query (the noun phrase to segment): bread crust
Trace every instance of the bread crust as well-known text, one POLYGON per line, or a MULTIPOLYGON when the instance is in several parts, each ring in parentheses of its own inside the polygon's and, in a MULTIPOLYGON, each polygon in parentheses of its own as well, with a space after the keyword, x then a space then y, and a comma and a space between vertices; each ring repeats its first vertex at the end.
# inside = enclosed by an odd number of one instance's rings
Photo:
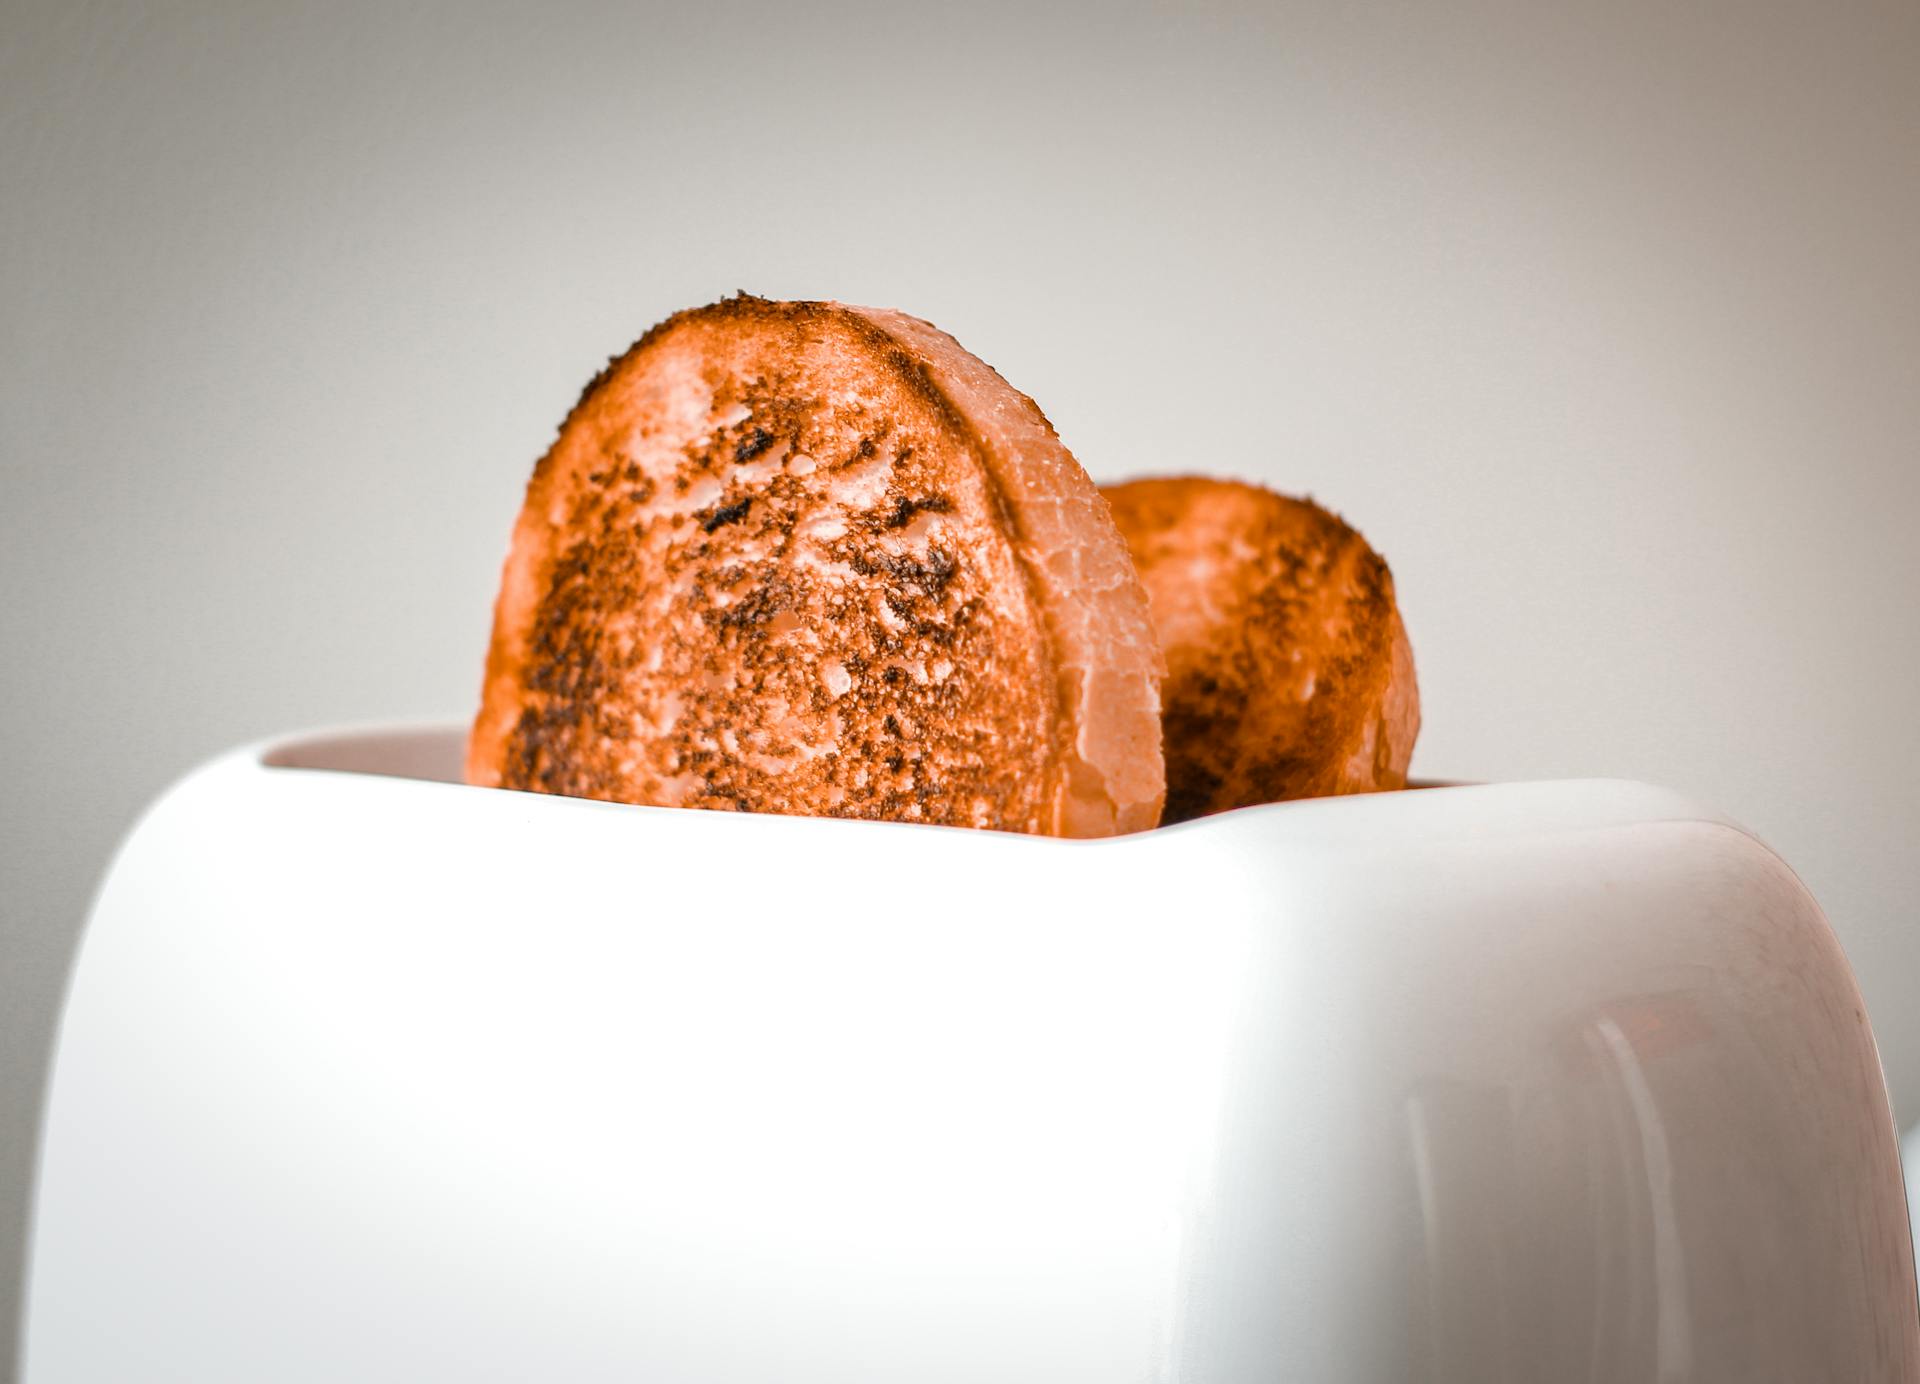
POLYGON ((1181 477, 1137 480, 1103 489, 1149 595, 1168 670, 1163 689, 1168 823, 1266 801, 1402 788, 1421 717, 1413 657, 1386 562, 1342 519, 1313 503, 1236 481, 1181 477))
POLYGON ((897 313, 829 303, 780 303, 743 295, 668 318, 595 377, 534 472, 503 573, 479 714, 469 741, 467 776, 474 783, 663 805, 908 820, 1093 837, 1155 825, 1164 789, 1158 730, 1159 657, 1145 598, 1100 495, 1030 400, 932 326, 897 313))

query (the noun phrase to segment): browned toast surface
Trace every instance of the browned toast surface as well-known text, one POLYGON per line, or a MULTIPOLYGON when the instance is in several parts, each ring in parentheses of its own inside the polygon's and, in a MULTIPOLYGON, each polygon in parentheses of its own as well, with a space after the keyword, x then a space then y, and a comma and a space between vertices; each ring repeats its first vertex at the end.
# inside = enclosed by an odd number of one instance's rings
POLYGON ((1351 527, 1317 505, 1242 483, 1198 478, 1139 480, 1103 489, 1148 593, 1169 671, 1162 690, 1169 823, 1235 807, 1295 798, 1402 787, 1420 722, 1411 650, 1395 604, 1392 579, 1386 564, 1351 527))
POLYGON ((586 392, 532 478, 504 571, 482 701, 469 744, 470 782, 638 803, 919 821, 1084 836, 1145 828, 1157 821, 1163 787, 1157 718, 1159 659, 1144 596, 1100 496, 1032 403, 933 327, 893 312, 740 297, 668 319, 612 364, 586 392))

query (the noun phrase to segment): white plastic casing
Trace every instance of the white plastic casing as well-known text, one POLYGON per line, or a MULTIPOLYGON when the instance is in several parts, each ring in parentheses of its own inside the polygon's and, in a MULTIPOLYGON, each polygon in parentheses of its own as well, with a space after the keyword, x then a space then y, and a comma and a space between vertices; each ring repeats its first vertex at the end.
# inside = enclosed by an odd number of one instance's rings
POLYGON ((226 756, 167 793, 127 841, 96 903, 70 989, 52 1081, 32 1243, 27 1381, 619 1380, 687 1384, 1352 1381, 1902 1381, 1920 1378, 1920 1325, 1895 1132, 1858 988, 1817 906, 1782 862, 1742 830, 1658 788, 1610 781, 1460 787, 1256 808, 1121 840, 1080 843, 924 827, 638 808, 459 786, 457 730, 379 732, 284 743, 226 756))

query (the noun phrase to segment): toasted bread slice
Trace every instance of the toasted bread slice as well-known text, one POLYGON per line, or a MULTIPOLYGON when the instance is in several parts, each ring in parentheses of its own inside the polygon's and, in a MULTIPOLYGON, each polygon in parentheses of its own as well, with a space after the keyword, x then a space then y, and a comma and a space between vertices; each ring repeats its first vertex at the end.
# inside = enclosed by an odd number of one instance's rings
POLYGON ((1033 402, 931 325, 891 311, 741 297, 677 315, 655 328, 591 384, 534 473, 506 563, 466 774, 471 782, 635 803, 917 821, 1085 837, 1153 827, 1164 792, 1158 713, 1161 663, 1143 591, 1103 500, 1033 402))
POLYGON ((1320 506, 1243 483, 1197 478, 1139 480, 1104 489, 1149 595, 1168 670, 1163 690, 1168 823, 1236 807, 1295 798, 1403 787, 1420 717, 1413 661, 1386 564, 1353 529, 1320 506))

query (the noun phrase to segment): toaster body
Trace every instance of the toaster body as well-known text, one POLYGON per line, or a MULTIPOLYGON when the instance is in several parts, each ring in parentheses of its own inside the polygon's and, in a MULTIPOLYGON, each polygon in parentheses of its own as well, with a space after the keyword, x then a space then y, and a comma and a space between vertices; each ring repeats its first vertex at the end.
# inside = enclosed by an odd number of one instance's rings
POLYGON ((1895 1130, 1861 997, 1828 924, 1788 868, 1747 832, 1656 787, 1604 781, 1452 787, 1254 808, 1123 839, 1079 843, 941 828, 640 808, 461 786, 457 730, 391 730, 293 740, 230 754, 178 784, 139 822, 98 895, 73 975, 52 1076, 33 1230, 25 1353, 26 1381, 651 1380, 683 1384, 1354 1381, 1906 1381, 1920 1378, 1920 1326, 1895 1130))

